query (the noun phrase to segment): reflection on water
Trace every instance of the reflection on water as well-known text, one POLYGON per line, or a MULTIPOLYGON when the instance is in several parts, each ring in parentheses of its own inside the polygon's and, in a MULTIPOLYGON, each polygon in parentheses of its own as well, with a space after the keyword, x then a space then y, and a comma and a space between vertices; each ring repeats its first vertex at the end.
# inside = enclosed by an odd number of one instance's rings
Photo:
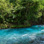
POLYGON ((8 29, 0 30, 0 44, 4 44, 2 43, 7 44, 15 44, 13 43, 18 44, 19 44, 20 41, 22 44, 26 43, 25 44, 30 41, 34 39, 35 39, 37 34, 44 33, 44 26, 42 25, 33 25, 35 26, 31 26, 30 28, 22 28, 12 29, 8 29), (25 42, 24 43, 24 41, 25 41, 25 42))

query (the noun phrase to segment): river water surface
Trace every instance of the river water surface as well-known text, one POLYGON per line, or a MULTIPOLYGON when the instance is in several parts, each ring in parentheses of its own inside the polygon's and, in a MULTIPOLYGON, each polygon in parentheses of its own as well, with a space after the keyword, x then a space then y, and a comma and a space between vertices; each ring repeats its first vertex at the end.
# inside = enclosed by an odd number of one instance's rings
MULTIPOLYGON (((34 43, 31 42, 34 41, 35 39, 37 39, 37 35, 41 35, 44 34, 44 25, 34 25, 28 28, 17 28, 17 29, 2 29, 2 30, 0 30, 0 44, 34 44, 34 43)), ((35 44, 36 44, 36 43, 35 44)))

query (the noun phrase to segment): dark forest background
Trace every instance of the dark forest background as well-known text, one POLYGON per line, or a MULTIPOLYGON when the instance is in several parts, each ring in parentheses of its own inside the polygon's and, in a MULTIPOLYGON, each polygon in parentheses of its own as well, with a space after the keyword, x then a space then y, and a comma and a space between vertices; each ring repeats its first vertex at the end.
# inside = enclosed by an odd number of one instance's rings
POLYGON ((44 0, 0 0, 0 28, 13 28, 17 27, 15 28, 20 27, 28 27, 32 25, 36 25, 41 24, 39 25, 44 24, 44 0))

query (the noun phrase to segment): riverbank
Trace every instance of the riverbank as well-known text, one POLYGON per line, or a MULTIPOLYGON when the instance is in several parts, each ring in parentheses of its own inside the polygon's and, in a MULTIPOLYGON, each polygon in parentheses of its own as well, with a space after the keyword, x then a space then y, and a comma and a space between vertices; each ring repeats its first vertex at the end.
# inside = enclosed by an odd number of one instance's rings
POLYGON ((0 24, 0 29, 4 29, 11 28, 27 28, 31 26, 30 24, 28 25, 18 25, 12 24, 8 23, 10 24, 0 24))
POLYGON ((26 25, 17 25, 9 23, 7 24, 1 24, 0 22, 0 29, 4 29, 13 28, 27 28, 33 25, 44 25, 44 24, 34 23, 33 23, 26 25))

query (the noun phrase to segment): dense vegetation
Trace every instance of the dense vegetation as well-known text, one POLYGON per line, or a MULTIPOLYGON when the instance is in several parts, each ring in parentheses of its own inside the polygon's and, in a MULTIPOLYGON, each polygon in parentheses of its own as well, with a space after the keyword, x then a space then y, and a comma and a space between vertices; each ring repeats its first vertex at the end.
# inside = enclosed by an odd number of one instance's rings
POLYGON ((10 27, 8 28, 15 27, 27 27, 33 24, 40 24, 38 23, 43 24, 44 24, 44 0, 0 0, 0 28, 6 28, 10 27))

